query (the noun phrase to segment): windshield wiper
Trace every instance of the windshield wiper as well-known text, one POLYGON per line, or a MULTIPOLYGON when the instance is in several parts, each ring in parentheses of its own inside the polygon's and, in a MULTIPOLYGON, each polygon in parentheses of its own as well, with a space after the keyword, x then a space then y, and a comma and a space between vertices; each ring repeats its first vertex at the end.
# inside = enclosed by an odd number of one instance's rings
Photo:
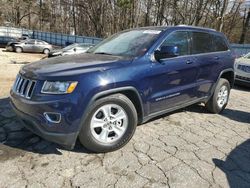
POLYGON ((114 55, 109 53, 103 52, 97 52, 93 54, 97 54, 110 55, 114 55))

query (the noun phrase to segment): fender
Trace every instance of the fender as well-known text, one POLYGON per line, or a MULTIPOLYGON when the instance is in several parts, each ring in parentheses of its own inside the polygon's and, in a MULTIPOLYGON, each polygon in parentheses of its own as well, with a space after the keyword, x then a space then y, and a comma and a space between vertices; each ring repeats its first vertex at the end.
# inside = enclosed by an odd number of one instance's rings
POLYGON ((79 128, 77 132, 77 136, 78 135, 83 125, 83 122, 84 124, 86 118, 86 114, 89 110, 91 106, 92 103, 93 105, 93 102, 99 98, 106 96, 124 91, 131 91, 135 92, 135 93, 137 96, 139 100, 140 107, 142 110, 142 120, 144 116, 144 111, 142 100, 136 88, 135 88, 131 86, 127 86, 125 87, 121 87, 108 90, 103 91, 98 93, 94 95, 88 103, 88 104, 83 114, 80 123, 81 121, 81 126, 80 124, 79 128))

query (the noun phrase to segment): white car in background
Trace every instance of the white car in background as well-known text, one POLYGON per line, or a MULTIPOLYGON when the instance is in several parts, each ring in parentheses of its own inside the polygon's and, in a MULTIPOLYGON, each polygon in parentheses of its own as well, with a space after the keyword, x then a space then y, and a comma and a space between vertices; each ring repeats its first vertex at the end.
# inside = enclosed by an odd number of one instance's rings
POLYGON ((235 79, 235 83, 238 84, 248 86, 250 86, 250 53, 249 53, 245 55, 237 59, 236 58, 235 67, 235 72, 236 76, 235 79))
POLYGON ((48 56, 50 59, 50 57, 61 56, 77 54, 84 53, 90 48, 94 46, 94 44, 84 43, 75 43, 73 44, 68 46, 62 49, 58 50, 51 51, 48 56))

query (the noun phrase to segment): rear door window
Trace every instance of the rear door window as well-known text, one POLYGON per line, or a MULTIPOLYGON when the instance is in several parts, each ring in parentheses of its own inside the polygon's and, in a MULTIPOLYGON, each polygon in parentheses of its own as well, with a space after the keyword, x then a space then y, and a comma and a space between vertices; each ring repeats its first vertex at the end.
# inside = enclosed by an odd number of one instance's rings
POLYGON ((226 43, 224 38, 220 36, 216 35, 212 35, 214 48, 215 48, 215 51, 227 51, 229 49, 226 43))
POLYGON ((191 48, 192 54, 197 54, 213 52, 214 51, 213 46, 212 40, 211 36, 207 33, 203 32, 191 32, 192 38, 192 50, 191 48))

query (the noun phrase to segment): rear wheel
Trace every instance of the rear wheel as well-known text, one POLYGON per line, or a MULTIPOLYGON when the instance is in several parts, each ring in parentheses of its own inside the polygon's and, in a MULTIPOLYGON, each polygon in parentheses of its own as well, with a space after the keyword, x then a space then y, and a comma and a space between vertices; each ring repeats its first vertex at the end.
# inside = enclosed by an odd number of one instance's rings
POLYGON ((210 112, 215 113, 219 113, 223 110, 224 110, 228 102, 230 91, 230 85, 228 81, 228 80, 221 78, 218 83, 216 87, 213 95, 210 99, 206 104, 206 107, 210 112))
POLYGON ((19 53, 23 52, 23 49, 20 47, 16 47, 15 50, 18 54, 19 53))
POLYGON ((13 43, 11 46, 10 44, 10 48, 9 51, 14 52, 15 47, 14 47, 13 43))
POLYGON ((86 120, 79 134, 79 139, 82 145, 86 147, 89 150, 95 152, 107 152, 116 150, 120 148, 126 144, 132 137, 135 131, 137 124, 137 113, 135 108, 132 102, 125 96, 121 94, 115 94, 95 101, 88 113, 86 117, 86 120))

